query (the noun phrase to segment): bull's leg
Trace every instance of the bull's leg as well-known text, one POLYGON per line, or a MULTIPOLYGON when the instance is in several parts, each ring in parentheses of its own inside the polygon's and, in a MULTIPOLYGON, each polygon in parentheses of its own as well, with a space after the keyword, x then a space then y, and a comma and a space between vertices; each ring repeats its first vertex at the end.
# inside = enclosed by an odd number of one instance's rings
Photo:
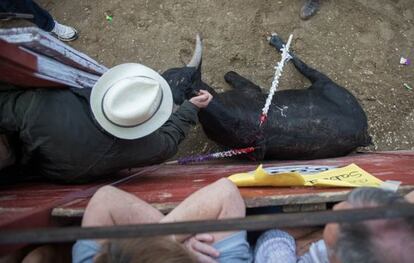
MULTIPOLYGON (((320 72, 310 67, 297 57, 293 52, 289 52, 290 56, 292 57, 292 61, 294 65, 300 73, 301 73, 313 83, 320 80, 330 80, 327 76, 320 72)), ((272 34, 272 35, 269 39, 269 43, 276 48, 278 52, 281 52, 281 50, 285 44, 285 43, 278 35, 274 34, 272 34)))
POLYGON ((261 88, 249 80, 243 77, 237 73, 233 71, 229 71, 231 72, 227 72, 224 77, 226 82, 234 88, 237 89, 249 89, 255 91, 261 92, 261 88))

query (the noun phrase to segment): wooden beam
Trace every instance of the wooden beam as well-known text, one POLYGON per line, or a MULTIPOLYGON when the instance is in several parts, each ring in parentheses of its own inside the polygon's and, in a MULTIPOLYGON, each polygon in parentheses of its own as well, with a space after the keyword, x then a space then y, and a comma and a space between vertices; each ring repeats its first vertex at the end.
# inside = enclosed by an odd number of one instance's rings
POLYGON ((83 228, 79 227, 53 228, 12 231, 3 231, 0 235, 0 244, 36 243, 73 241, 81 239, 132 238, 176 234, 187 234, 222 231, 249 230, 259 230, 275 228, 315 226, 320 226, 332 222, 344 223, 342 222, 353 223, 365 220, 380 219, 388 219, 414 216, 414 204, 397 204, 391 206, 333 211, 267 215, 251 216, 246 218, 236 219, 196 221, 173 223, 163 223, 103 227, 93 227, 83 228))

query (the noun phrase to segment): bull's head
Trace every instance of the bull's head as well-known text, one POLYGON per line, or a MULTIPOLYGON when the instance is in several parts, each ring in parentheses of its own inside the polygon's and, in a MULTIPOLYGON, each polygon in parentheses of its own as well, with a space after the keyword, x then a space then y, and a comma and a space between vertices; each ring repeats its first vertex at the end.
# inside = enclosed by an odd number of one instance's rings
POLYGON ((185 100, 190 98, 197 94, 195 93, 201 86, 201 71, 202 49, 202 42, 200 37, 197 33, 196 40, 196 44, 195 48, 194 53, 190 61, 185 67, 168 69, 167 71, 162 74, 167 81, 172 91, 173 95, 174 104, 181 105, 185 100))

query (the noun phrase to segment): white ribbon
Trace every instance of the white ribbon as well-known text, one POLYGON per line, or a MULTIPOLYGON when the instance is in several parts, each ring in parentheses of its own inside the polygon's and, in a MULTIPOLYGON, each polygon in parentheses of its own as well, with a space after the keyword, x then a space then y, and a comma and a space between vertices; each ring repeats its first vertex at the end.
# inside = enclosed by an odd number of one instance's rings
POLYGON ((262 115, 267 116, 268 111, 272 101, 273 96, 277 89, 279 83, 279 79, 283 71, 284 63, 291 59, 291 57, 289 54, 289 48, 293 37, 292 33, 288 38, 287 44, 283 46, 281 50, 282 54, 281 60, 277 64, 274 68, 275 68, 275 72, 271 87, 269 91, 268 97, 267 97, 265 105, 262 110, 262 115))

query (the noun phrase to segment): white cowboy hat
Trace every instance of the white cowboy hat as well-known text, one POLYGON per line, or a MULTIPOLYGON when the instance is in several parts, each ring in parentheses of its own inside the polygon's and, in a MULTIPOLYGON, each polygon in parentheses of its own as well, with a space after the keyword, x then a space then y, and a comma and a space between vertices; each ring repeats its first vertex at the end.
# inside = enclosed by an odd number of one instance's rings
POLYGON ((155 71, 143 65, 135 63, 126 63, 114 67, 110 69, 101 76, 92 89, 90 100, 91 107, 94 117, 104 130, 119 138, 126 139, 135 139, 143 137, 153 132, 163 125, 171 115, 173 106, 173 100, 171 91, 169 85, 163 77, 155 71))

